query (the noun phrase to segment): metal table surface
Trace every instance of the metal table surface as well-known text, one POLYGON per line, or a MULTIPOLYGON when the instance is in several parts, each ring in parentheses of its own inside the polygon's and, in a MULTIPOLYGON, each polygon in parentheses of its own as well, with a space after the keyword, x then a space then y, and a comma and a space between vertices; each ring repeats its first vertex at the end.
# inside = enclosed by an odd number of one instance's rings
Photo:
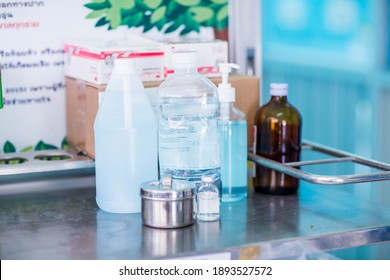
POLYGON ((95 189, 93 183, 88 187, 37 193, 4 195, 0 196, 0 259, 145 259, 186 257, 200 258, 263 259, 311 258, 323 257, 327 258, 326 251, 390 241, 390 203, 378 204, 362 200, 350 193, 336 187, 302 184, 298 195, 286 196, 271 196, 249 192, 247 200, 233 203, 222 203, 221 220, 217 222, 197 222, 193 225, 185 228, 169 230, 151 228, 141 225, 141 214, 112 214, 99 210, 95 202, 95 189))

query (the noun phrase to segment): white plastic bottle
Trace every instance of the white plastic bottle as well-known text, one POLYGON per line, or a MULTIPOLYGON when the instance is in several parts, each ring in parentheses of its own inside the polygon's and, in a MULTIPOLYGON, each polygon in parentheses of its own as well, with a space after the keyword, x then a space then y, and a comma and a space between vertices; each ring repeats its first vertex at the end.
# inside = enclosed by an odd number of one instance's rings
POLYGON ((232 68, 239 68, 239 65, 228 63, 221 63, 219 67, 222 74, 222 82, 218 86, 218 92, 220 104, 220 109, 218 122, 221 150, 221 168, 222 190, 222 201, 238 201, 247 197, 247 124, 245 114, 239 110, 234 106, 235 98, 235 90, 228 81, 228 76, 232 68))
POLYGON ((144 90, 143 85, 135 71, 133 59, 115 59, 114 68, 109 81, 95 120, 94 128, 95 132, 95 156, 96 178, 96 202, 102 210, 114 213, 137 213, 141 211, 140 186, 142 182, 158 179, 157 162, 157 121, 147 95, 144 90))
POLYGON ((202 174, 220 174, 220 152, 217 122, 219 104, 217 94, 217 89, 213 83, 197 72, 198 56, 197 52, 174 52, 172 56, 172 63, 174 70, 174 74, 163 82, 158 89, 159 107, 159 151, 160 177, 170 174, 175 185, 175 181, 192 181, 199 187, 202 174))

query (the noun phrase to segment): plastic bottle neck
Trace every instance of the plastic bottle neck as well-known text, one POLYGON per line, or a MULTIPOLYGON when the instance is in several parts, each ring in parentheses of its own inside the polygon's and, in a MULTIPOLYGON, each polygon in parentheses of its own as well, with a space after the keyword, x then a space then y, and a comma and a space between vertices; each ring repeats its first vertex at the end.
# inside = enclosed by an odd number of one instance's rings
POLYGON ((230 114, 234 104, 233 102, 221 102, 220 105, 220 119, 223 120, 229 120, 230 118, 230 114))
POLYGON ((197 67, 195 67, 191 65, 191 66, 182 67, 178 67, 174 68, 174 74, 177 75, 194 75, 199 74, 197 70, 197 67))

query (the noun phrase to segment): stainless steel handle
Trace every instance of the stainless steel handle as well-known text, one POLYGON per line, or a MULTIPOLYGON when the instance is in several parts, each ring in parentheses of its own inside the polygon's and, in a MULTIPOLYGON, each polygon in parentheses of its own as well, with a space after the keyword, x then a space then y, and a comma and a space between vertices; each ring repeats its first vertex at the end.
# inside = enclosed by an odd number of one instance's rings
POLYGON ((390 165, 385 163, 369 159, 356 155, 315 143, 310 141, 304 140, 302 143, 302 149, 318 151, 318 152, 332 156, 334 157, 330 159, 325 159, 305 161, 285 163, 284 164, 252 153, 248 153, 248 159, 255 163, 275 170, 305 181, 312 183, 326 185, 335 185, 368 182, 390 180, 390 165), (300 170, 298 167, 303 166, 317 164, 324 164, 335 163, 338 162, 352 162, 382 170, 382 172, 365 173, 361 174, 342 175, 332 176, 315 174, 300 170))

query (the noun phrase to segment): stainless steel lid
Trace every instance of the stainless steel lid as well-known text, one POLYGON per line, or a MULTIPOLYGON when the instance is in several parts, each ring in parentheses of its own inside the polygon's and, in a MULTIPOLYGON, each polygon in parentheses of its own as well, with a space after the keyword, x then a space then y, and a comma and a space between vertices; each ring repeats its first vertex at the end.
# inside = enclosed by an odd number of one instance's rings
POLYGON ((141 185, 141 197, 146 198, 152 199, 167 200, 175 200, 188 198, 192 198, 195 194, 195 188, 190 182, 178 185, 176 184, 172 187, 171 183, 166 181, 168 179, 164 178, 162 183, 159 181, 152 181, 146 182, 141 185))

